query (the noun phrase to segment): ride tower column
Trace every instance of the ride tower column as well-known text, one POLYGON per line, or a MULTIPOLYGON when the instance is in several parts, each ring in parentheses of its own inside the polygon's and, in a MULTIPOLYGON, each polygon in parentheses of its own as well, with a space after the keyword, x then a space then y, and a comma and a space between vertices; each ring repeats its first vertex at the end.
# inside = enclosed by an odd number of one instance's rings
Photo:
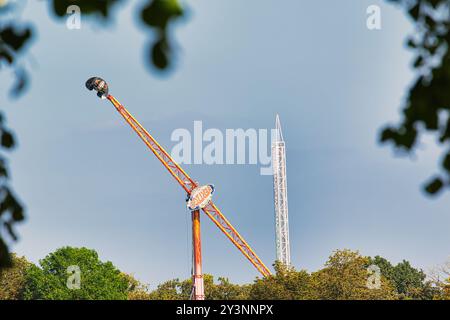
POLYGON ((193 252, 193 273, 192 277, 193 285, 193 291, 192 300, 205 300, 204 289, 204 283, 202 269, 201 239, 200 216, 200 210, 198 209, 192 211, 192 230, 193 252))

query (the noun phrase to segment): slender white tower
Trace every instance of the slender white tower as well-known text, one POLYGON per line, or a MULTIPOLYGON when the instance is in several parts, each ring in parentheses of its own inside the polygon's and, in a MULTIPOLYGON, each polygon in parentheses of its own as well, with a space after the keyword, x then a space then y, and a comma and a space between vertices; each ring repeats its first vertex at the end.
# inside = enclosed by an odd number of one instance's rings
POLYGON ((277 260, 288 266, 291 264, 290 255, 289 229, 288 212, 287 182, 286 169, 286 154, 285 143, 283 138, 279 116, 276 114, 276 124, 275 128, 276 132, 275 138, 272 144, 272 162, 273 168, 274 190, 275 223, 276 233, 276 248, 277 260))

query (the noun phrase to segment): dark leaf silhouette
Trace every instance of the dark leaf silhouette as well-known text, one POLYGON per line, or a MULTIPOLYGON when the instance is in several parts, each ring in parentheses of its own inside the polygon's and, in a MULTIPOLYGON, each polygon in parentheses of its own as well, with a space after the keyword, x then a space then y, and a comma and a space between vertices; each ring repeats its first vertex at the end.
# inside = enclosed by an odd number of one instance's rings
POLYGON ((13 137, 11 133, 7 131, 3 131, 1 135, 1 145, 6 148, 10 148, 13 147, 14 143, 14 141, 13 137))
POLYGON ((151 58, 155 66, 160 69, 164 69, 168 67, 169 59, 168 54, 169 48, 165 40, 161 39, 155 43, 151 49, 151 58))
POLYGON ((436 178, 426 185, 425 190, 430 194, 434 195, 438 193, 442 189, 444 185, 441 179, 440 178, 436 178))
POLYGON ((122 1, 123 0, 52 0, 52 7, 54 12, 57 16, 62 17, 67 14, 67 9, 72 5, 77 5, 81 9, 81 13, 86 14, 95 14, 101 16, 99 17, 108 18, 111 10, 113 6, 122 1))
MULTIPOLYGON (((380 139, 381 143, 392 143, 395 148, 410 151, 414 151, 421 136, 426 132, 437 134, 439 144, 445 144, 450 138, 450 53, 448 49, 450 42, 450 25, 449 4, 447 0, 389 0, 389 2, 395 3, 405 8, 408 15, 414 22, 416 29, 415 35, 409 38, 406 46, 415 53, 416 57, 413 65, 417 73, 417 79, 409 90, 402 114, 402 118, 398 126, 387 126, 381 131, 380 139)), ((441 164, 442 174, 425 187, 426 192, 430 194, 436 194, 445 186, 450 186, 450 159, 447 154, 441 164)))
POLYGON ((177 0, 150 0, 141 12, 141 19, 149 28, 154 29, 157 35, 156 39, 153 44, 150 51, 151 63, 157 68, 161 70, 167 69, 173 57, 172 46, 171 48, 168 32, 168 26, 171 21, 183 16, 183 11, 177 0))
POLYGON ((27 27, 23 29, 16 26, 8 26, 0 31, 0 37, 3 43, 5 44, 15 51, 20 51, 31 37, 32 33, 31 28, 27 27))
POLYGON ((8 248, 2 238, 0 238, 0 266, 5 267, 10 267, 11 265, 11 258, 9 254, 8 253, 8 248))
POLYGON ((182 15, 183 11, 180 6, 176 0, 150 0, 148 4, 143 8, 141 15, 142 19, 148 26, 155 27, 159 28, 161 30, 165 30, 170 20, 178 17, 182 15))

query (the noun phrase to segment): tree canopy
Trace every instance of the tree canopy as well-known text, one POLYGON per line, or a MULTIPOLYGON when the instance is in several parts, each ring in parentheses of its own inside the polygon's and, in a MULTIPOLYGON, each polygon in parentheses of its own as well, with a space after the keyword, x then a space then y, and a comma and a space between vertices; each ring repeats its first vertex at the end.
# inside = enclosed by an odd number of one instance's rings
POLYGON ((23 298, 23 293, 25 285, 26 270, 33 264, 27 261, 25 257, 19 257, 13 253, 11 256, 11 267, 5 270, 0 270, 0 300, 18 300, 23 298))
POLYGON ((369 287, 367 283, 369 278, 368 270, 370 258, 362 256, 357 251, 343 250, 338 250, 331 255, 322 270, 312 273, 313 294, 313 298, 317 299, 336 300, 377 300, 375 299, 390 300, 396 298, 396 292, 392 283, 381 273, 379 286, 369 287))
POLYGON ((274 262, 275 274, 265 278, 257 278, 250 288, 249 295, 249 299, 265 300, 269 299, 282 300, 303 300, 313 298, 311 276, 306 270, 297 271, 292 267, 287 267, 278 261, 274 262))
MULTIPOLYGON (((256 278, 252 283, 236 284, 224 277, 218 277, 216 282, 213 275, 204 274, 205 299, 210 300, 333 300, 347 300, 450 299, 450 279, 432 282, 427 280, 424 272, 411 266, 409 262, 404 260, 396 265, 391 264, 388 260, 379 256, 373 257, 366 257, 355 251, 345 249, 334 251, 322 269, 310 273, 305 270, 298 271, 292 266, 288 267, 278 262, 274 263, 275 274, 264 278, 256 278), (378 286, 369 286, 370 279, 369 266, 379 265, 380 275, 378 286)), ((13 267, 3 270, 0 276, 0 300, 11 299, 37 299, 70 300, 84 299, 95 300, 187 300, 191 297, 192 279, 172 279, 159 284, 151 291, 149 284, 144 284, 129 274, 119 270, 110 262, 101 262, 95 249, 63 247, 41 259, 38 266, 13 254, 13 267), (73 271, 79 269, 79 287, 71 287, 77 281, 72 281, 73 271)))
POLYGON ((428 299, 434 296, 434 291, 431 282, 426 280, 426 274, 421 270, 412 267, 408 261, 404 260, 396 265, 394 266, 388 261, 386 259, 376 255, 370 262, 379 266, 382 273, 395 287, 400 298, 407 298, 428 299))
POLYGON ((27 269, 26 274, 24 293, 24 299, 67 300, 82 300, 86 299, 95 300, 125 300, 128 296, 129 284, 127 280, 115 266, 110 262, 102 262, 95 251, 85 248, 80 248, 64 247, 50 254, 40 261, 39 266, 32 265, 27 269), (71 286, 71 276, 79 276, 79 286, 75 283, 71 286))

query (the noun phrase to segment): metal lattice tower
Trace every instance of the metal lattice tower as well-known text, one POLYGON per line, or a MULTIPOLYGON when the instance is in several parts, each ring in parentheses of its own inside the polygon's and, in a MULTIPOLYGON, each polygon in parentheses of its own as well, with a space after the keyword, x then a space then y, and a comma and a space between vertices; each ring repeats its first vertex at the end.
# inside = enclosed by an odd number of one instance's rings
POLYGON ((291 264, 290 255, 289 227, 288 214, 287 180, 286 171, 286 153, 285 144, 282 133, 281 126, 278 114, 276 115, 276 124, 275 128, 276 132, 275 138, 272 144, 272 162, 273 168, 274 190, 275 223, 276 233, 276 248, 277 260, 288 266, 291 264))

